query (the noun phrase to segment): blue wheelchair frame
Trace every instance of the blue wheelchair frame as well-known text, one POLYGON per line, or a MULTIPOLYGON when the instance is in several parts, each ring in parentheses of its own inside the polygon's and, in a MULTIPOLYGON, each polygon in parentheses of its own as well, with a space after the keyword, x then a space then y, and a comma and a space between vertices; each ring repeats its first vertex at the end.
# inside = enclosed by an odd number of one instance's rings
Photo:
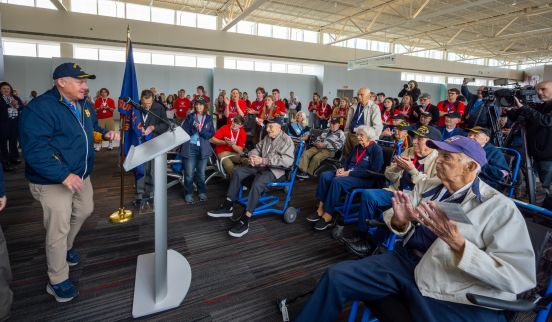
MULTIPOLYGON (((278 182, 272 182, 266 183, 267 187, 282 187, 287 188, 283 209, 274 208, 274 206, 281 202, 280 197, 263 194, 259 199, 259 203, 252 214, 253 217, 266 214, 274 214, 283 215, 283 218, 286 223, 291 223, 295 221, 299 209, 295 209, 294 207, 288 207, 290 201, 293 188, 300 159, 304 149, 305 143, 302 140, 298 143, 298 147, 293 165, 291 169, 291 179, 288 181, 278 182)), ((248 198, 243 196, 243 185, 241 185, 237 203, 238 203, 244 206, 247 204, 248 198)))
POLYGON ((514 157, 514 161, 513 168, 511 171, 511 182, 508 184, 501 184, 504 186, 508 188, 507 193, 508 197, 512 198, 514 197, 515 187, 519 173, 519 170, 521 162, 521 155, 517 150, 509 148, 502 147, 498 147, 498 149, 504 152, 511 153, 514 157))

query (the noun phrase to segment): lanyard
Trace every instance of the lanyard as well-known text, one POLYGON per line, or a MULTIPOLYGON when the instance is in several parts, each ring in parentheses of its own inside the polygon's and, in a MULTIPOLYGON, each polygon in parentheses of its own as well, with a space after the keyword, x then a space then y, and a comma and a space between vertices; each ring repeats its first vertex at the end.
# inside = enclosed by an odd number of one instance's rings
POLYGON ((383 116, 383 121, 386 122, 387 122, 388 118, 389 120, 390 114, 392 112, 388 111, 384 111, 383 116))
POLYGON ((236 112, 236 107, 237 109, 238 102, 236 102, 232 101, 231 104, 232 110, 232 114, 236 112))
POLYGON ((358 148, 355 152, 355 166, 357 166, 359 162, 365 154, 367 150, 374 142, 370 142, 368 146, 365 148, 364 149, 360 155, 358 154, 359 150, 358 148))
POLYGON ((237 142, 238 137, 239 137, 240 130, 239 128, 235 137, 231 128, 230 129, 231 139, 233 142, 237 142))
POLYGON ((454 110, 454 103, 449 103, 451 102, 447 101, 447 108, 449 113, 452 111, 450 110, 454 110))
POLYGON ((418 159, 419 158, 415 155, 413 160, 412 161, 417 170, 420 171, 423 166, 423 164, 419 163, 419 164, 416 168, 416 163, 418 159))
POLYGON ((357 104, 357 112, 358 112, 360 107, 362 107, 362 111, 359 114, 356 121, 357 124, 360 120, 362 116, 363 118, 364 112, 364 107, 359 104, 358 106, 357 104))
POLYGON ((196 121, 199 123, 199 127, 198 132, 202 130, 204 124, 205 116, 206 115, 202 115, 202 117, 201 121, 199 121, 198 116, 198 114, 196 114, 195 117, 196 121))

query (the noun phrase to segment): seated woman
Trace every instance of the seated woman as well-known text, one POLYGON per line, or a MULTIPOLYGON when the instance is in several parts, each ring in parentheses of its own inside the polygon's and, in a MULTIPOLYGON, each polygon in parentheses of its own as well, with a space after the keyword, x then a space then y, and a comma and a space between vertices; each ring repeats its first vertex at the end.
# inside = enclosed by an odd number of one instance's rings
POLYGON ((324 230, 330 226, 333 218, 332 213, 342 193, 357 188, 372 188, 374 183, 370 178, 371 175, 369 171, 377 172, 381 172, 384 164, 383 156, 383 152, 380 146, 375 143, 377 137, 374 128, 363 125, 355 129, 356 134, 359 144, 354 147, 344 167, 334 171, 328 171, 321 173, 319 181, 316 196, 319 201, 319 206, 317 211, 307 217, 308 221, 315 222, 314 228, 317 230, 324 230))
POLYGON ((286 133, 296 142, 301 140, 305 141, 308 140, 310 133, 310 128, 308 125, 308 121, 306 117, 305 113, 300 111, 295 115, 295 119, 289 123, 286 127, 286 133))
POLYGON ((194 112, 187 116, 182 126, 185 131, 191 136, 190 140, 183 144, 181 150, 180 154, 183 158, 183 162, 185 171, 184 182, 184 198, 187 203, 193 203, 193 180, 195 175, 198 192, 200 201, 207 201, 205 182, 205 170, 207 162, 213 151, 209 141, 215 132, 213 120, 211 116, 207 114, 207 110, 204 102, 198 100, 194 105, 194 112))

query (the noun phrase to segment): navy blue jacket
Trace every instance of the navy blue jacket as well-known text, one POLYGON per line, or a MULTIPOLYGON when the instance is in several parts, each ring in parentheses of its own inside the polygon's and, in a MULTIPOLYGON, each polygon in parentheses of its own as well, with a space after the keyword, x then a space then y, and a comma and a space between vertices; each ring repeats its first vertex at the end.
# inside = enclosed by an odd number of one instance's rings
MULTIPOLYGON (((200 149, 201 155, 201 159, 209 158, 212 154, 213 150, 209 141, 215 133, 215 129, 213 125, 213 118, 209 114, 205 114, 205 118, 203 127, 199 135, 200 149)), ((182 128, 191 136, 199 131, 193 126, 196 114, 195 112, 188 115, 182 125, 182 128)), ((190 141, 188 141, 182 145, 180 155, 184 158, 188 158, 190 149, 190 141)))
POLYGON ((482 148, 486 151, 487 164, 482 167, 479 177, 486 183, 492 187, 496 189, 500 189, 499 183, 504 179, 504 173, 500 170, 503 170, 509 173, 510 170, 503 153, 496 147, 490 143, 488 143, 482 148))
POLYGON ((470 92, 467 85, 461 85, 461 91, 462 95, 467 99, 467 104, 464 115, 467 128, 471 128, 476 126, 489 127, 488 112, 484 109, 485 101, 476 109, 473 108, 478 99, 478 96, 470 92))
POLYGON ((362 157, 357 165, 355 165, 356 161, 356 154, 360 155, 364 149, 360 144, 355 146, 346 163, 345 170, 352 170, 348 175, 352 177, 367 178, 371 176, 367 171, 367 170, 380 173, 382 172, 384 164, 383 151, 379 145, 374 143, 367 149, 365 153, 362 157))
POLYGON ((70 173, 76 174, 84 179, 91 174, 94 162, 93 135, 94 130, 103 134, 108 131, 99 127, 94 109, 85 99, 78 102, 82 108, 80 121, 65 102, 56 87, 32 100, 22 111, 20 118, 20 141, 25 161, 25 173, 28 180, 33 183, 40 184, 61 184, 70 173))
POLYGON ((446 127, 442 127, 441 130, 442 137, 442 141, 443 141, 453 136, 457 135, 466 136, 466 132, 463 130, 457 127, 452 131, 449 133, 446 129, 446 127))
POLYGON ((3 167, 1 163, 0 164, 0 198, 5 196, 4 179, 3 167))

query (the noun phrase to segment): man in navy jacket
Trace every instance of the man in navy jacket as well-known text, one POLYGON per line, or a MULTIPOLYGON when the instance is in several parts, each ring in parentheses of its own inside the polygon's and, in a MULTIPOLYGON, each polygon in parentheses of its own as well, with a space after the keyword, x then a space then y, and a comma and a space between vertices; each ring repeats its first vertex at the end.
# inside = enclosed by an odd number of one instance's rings
POLYGON ((26 177, 30 182, 30 190, 34 198, 42 203, 46 233, 46 253, 49 281, 45 290, 59 302, 68 302, 78 295, 78 289, 69 279, 69 267, 79 264, 80 257, 73 247, 74 240, 83 223, 93 210, 93 192, 90 180, 94 160, 93 131, 102 132, 104 140, 119 140, 119 132, 107 131, 99 127, 94 110, 86 101, 85 93, 88 88, 87 79, 95 79, 95 75, 86 73, 78 64, 64 63, 56 68, 53 75, 56 86, 33 100, 22 112, 20 122, 21 136, 20 141, 26 164, 25 171, 26 177))
POLYGON ((482 167, 479 176, 485 183, 498 190, 501 190, 500 183, 509 173, 509 167, 503 154, 499 149, 490 143, 491 131, 486 128, 477 126, 469 130, 468 137, 479 143, 483 148, 486 154, 487 164, 482 167))

